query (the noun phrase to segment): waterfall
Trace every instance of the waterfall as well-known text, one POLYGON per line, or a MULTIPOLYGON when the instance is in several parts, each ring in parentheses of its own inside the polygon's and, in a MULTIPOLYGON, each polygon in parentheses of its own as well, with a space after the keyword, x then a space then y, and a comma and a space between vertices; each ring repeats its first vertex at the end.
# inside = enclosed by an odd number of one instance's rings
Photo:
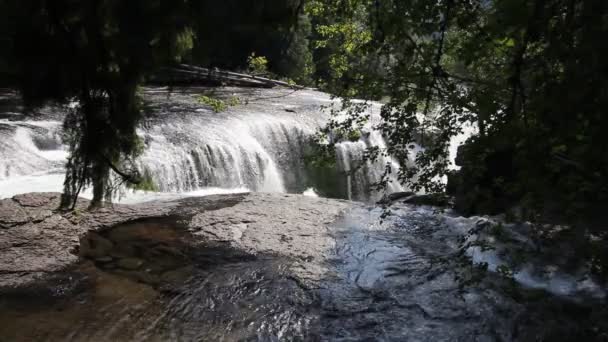
MULTIPOLYGON (((244 103, 217 114, 196 101, 197 89, 183 89, 169 95, 165 89, 149 88, 145 91, 146 107, 146 118, 138 131, 145 144, 144 152, 137 162, 140 169, 148 171, 162 193, 188 193, 216 189, 213 191, 247 190, 264 192, 325 193, 319 178, 338 177, 335 183, 342 188, 339 192, 331 192, 334 196, 366 201, 377 199, 378 195, 370 191, 370 186, 379 181, 389 164, 395 173, 399 166, 390 158, 382 157, 375 163, 360 163, 368 146, 385 147, 381 133, 373 131, 355 142, 342 142, 336 145, 337 170, 334 175, 310 175, 303 157, 310 139, 329 118, 323 106, 333 103, 327 94, 306 90, 293 93, 288 90, 249 90, 234 88, 221 89, 220 96, 238 96, 244 103)), ((47 108, 37 115, 27 119, 19 114, 12 115, 7 109, 0 116, 0 198, 31 191, 61 191, 63 180, 63 168, 67 154, 60 140, 62 115, 59 109, 47 108)), ((391 182, 388 191, 402 191, 397 182, 391 182)))
POLYGON ((345 173, 347 178, 347 183, 348 199, 362 200, 377 200, 380 194, 376 193, 370 189, 377 183, 381 181, 385 172, 387 166, 390 167, 391 172, 388 176, 389 182, 387 186, 387 192, 391 193, 405 190, 403 188, 396 179, 396 174, 399 169, 399 164, 393 158, 380 155, 374 163, 368 162, 364 162, 364 156, 367 149, 372 146, 378 147, 382 149, 386 148, 384 140, 380 133, 372 130, 368 136, 354 142, 349 141, 341 142, 336 145, 336 153, 339 169, 345 173))
POLYGON ((61 170, 66 157, 66 153, 62 148, 59 135, 61 125, 59 122, 47 121, 14 121, 0 120, 0 152, 2 150, 0 164, 0 180, 6 180, 10 178, 29 175, 52 170, 61 170))
MULTIPOLYGON (((159 185, 161 191, 172 191, 183 192, 205 187, 224 187, 228 188, 245 187, 255 191, 272 192, 285 192, 285 186, 275 158, 270 150, 266 149, 260 140, 255 138, 254 133, 247 125, 241 122, 225 122, 217 124, 193 120, 179 125, 164 125, 143 133, 147 148, 140 162, 140 167, 148 170, 159 185), (171 139, 180 136, 180 139, 171 139)), ((273 133, 273 127, 265 127, 269 132, 273 133)))

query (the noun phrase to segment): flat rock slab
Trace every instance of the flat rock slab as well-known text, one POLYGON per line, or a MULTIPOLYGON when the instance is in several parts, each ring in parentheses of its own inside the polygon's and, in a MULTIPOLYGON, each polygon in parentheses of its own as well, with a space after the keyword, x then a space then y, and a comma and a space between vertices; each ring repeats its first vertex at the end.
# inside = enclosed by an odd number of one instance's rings
POLYGON ((189 231, 207 241, 225 242, 236 248, 252 254, 264 253, 285 256, 293 259, 292 270, 301 281, 318 281, 325 271, 327 251, 335 247, 335 240, 329 233, 329 227, 342 212, 356 204, 347 201, 318 198, 287 194, 250 194, 234 206, 211 211, 202 211, 194 215, 189 224, 189 231))
POLYGON ((224 242, 251 254, 268 253, 294 258, 294 269, 303 279, 316 280, 323 271, 320 263, 325 251, 333 247, 334 241, 328 234, 327 227, 345 210, 354 205, 352 202, 308 197, 299 195, 254 193, 226 195, 216 195, 197 198, 188 198, 167 202, 152 202, 135 205, 114 205, 87 212, 88 201, 80 200, 75 212, 58 212, 60 193, 31 193, 0 201, 0 290, 26 287, 44 280, 68 269, 79 261, 78 252, 82 237, 92 231, 99 231, 127 222, 158 217, 178 217, 192 234, 204 241, 224 242))

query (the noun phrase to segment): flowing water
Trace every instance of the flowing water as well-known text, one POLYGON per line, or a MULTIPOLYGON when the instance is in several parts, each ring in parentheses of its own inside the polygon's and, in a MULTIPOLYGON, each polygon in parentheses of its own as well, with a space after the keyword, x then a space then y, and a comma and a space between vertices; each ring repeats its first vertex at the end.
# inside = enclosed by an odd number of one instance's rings
MULTIPOLYGON (((498 254, 473 247, 462 252, 459 238, 479 225, 480 218, 464 218, 428 207, 394 206, 393 215, 382 221, 380 209, 358 206, 328 227, 334 246, 314 259, 327 271, 315 284, 306 284, 291 274, 292 259, 265 253, 250 254, 223 244, 187 245, 191 240, 178 221, 146 221, 113 228, 106 237, 122 247, 113 254, 122 264, 105 260, 86 261, 56 280, 55 286, 2 299, 0 340, 142 340, 282 341, 287 340, 338 341, 485 341, 594 340, 597 336, 596 304, 605 298, 604 290, 591 281, 580 279, 579 275, 548 276, 524 268, 509 281, 492 273, 476 280, 477 270, 463 259, 487 263, 489 271, 496 271, 501 262, 498 254)), ((137 163, 152 174, 162 193, 126 195, 127 202, 226 192, 256 191, 301 193, 364 200, 374 199, 367 187, 379 179, 387 163, 400 167, 388 158, 353 171, 367 146, 384 146, 382 136, 375 131, 359 141, 341 143, 336 147, 337 170, 329 175, 311 172, 305 161, 310 138, 328 118, 323 107, 333 103, 326 94, 309 91, 223 89, 221 96, 238 96, 243 103, 219 114, 198 103, 195 97, 202 89, 181 89, 170 94, 164 89, 146 89, 146 119, 139 132, 147 148, 137 163)), ((21 114, 14 94, 6 93, 0 99, 0 198, 31 191, 61 191, 66 153, 61 143, 61 109, 50 107, 29 116, 21 114)), ((391 191, 404 190, 393 183, 391 191)))
POLYGON ((400 206, 389 220, 380 223, 380 210, 356 206, 330 227, 329 232, 335 243, 311 262, 321 264, 325 271, 318 281, 305 283, 292 272, 294 260, 284 256, 262 253, 251 254, 222 243, 191 244, 193 240, 175 219, 144 220, 118 226, 101 234, 113 242, 112 260, 87 261, 57 280, 55 286, 22 296, 14 295, 10 301, 0 301, 0 336, 12 341, 47 340, 85 341, 433 341, 567 341, 577 337, 589 342, 594 339, 593 305, 581 300, 580 289, 574 287, 556 297, 538 289, 514 288, 514 284, 491 274, 463 287, 456 276, 463 266, 458 259, 458 236, 479 224, 478 219, 467 219, 426 207, 400 206))
MULTIPOLYGON (((138 132, 145 143, 145 151, 138 161, 140 168, 148 171, 163 194, 238 192, 248 189, 252 191, 301 193, 311 188, 326 196, 364 200, 377 199, 378 195, 370 193, 369 186, 380 180, 386 164, 392 162, 385 158, 356 170, 351 165, 360 165, 366 146, 384 146, 383 138, 377 131, 357 142, 342 142, 336 147, 337 166, 334 170, 311 172, 305 160, 310 151, 310 139, 329 118, 325 107, 334 103, 327 94, 311 91, 222 89, 216 96, 225 98, 238 97, 242 103, 220 113, 213 112, 209 107, 199 103, 195 97, 208 90, 194 88, 178 89, 171 93, 162 88, 147 88, 144 94, 146 105, 144 122, 138 132)), ((60 191, 63 179, 62 175, 67 153, 61 143, 61 122, 64 112, 59 108, 45 107, 42 113, 21 114, 15 102, 16 94, 5 93, 0 100, 4 104, 0 109, 0 198, 31 191, 60 191)), ((126 201, 134 202, 151 198, 141 194, 126 196, 126 201)), ((390 191, 400 191, 401 187, 393 183, 390 191)), ((392 163, 396 171, 398 165, 392 163)))

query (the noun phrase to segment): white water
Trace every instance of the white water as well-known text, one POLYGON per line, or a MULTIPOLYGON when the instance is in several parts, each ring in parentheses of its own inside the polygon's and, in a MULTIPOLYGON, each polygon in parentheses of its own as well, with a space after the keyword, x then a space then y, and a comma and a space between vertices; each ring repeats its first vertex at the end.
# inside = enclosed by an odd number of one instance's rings
POLYGON ((66 153, 62 150, 58 140, 58 133, 60 126, 60 122, 52 122, 18 121, 10 122, 6 120, 1 120, 0 125, 3 129, 0 130, 0 134, 7 130, 9 134, 3 135, 0 141, 0 150, 9 152, 7 153, 2 153, 0 163, 0 181, 6 180, 13 177, 23 176, 35 174, 39 172, 48 172, 54 170, 60 170, 66 157, 66 153), (36 146, 35 139, 39 146, 36 146))
MULTIPOLYGON (((250 99, 248 104, 235 107, 223 113, 215 113, 197 103, 192 94, 174 94, 168 100, 165 91, 147 91, 147 99, 152 109, 139 133, 145 142, 146 148, 138 166, 149 171, 160 188, 161 193, 127 192, 117 202, 132 203, 161 199, 169 200, 182 197, 253 191, 302 193, 308 196, 323 196, 322 192, 305 171, 303 156, 308 140, 329 117, 321 107, 332 102, 326 94, 310 91, 302 91, 286 97, 285 91, 265 90, 237 96, 250 99)), ((27 192, 58 192, 62 190, 67 152, 61 144, 61 113, 52 115, 43 114, 35 119, 26 119, 22 115, 0 110, 0 199, 27 192)), ((338 168, 344 175, 344 198, 370 200, 369 186, 381 179, 387 165, 391 166, 394 176, 400 167, 391 157, 380 157, 377 163, 358 167, 368 146, 385 147, 384 139, 378 132, 371 130, 368 135, 356 142, 342 142, 336 145, 338 168)), ((604 297, 605 293, 592 281, 580 281, 576 275, 560 273, 543 278, 525 266, 513 275, 522 285, 544 289, 555 294, 570 294, 582 291, 590 293, 597 297, 604 297)), ((473 248, 468 251, 474 263, 487 263, 490 271, 495 271, 503 262, 494 251, 481 251, 473 248)), ((473 219, 453 218, 445 217, 452 230, 458 232, 462 225, 470 229, 473 219)), ((454 141, 449 152, 454 156, 457 146, 469 135, 469 131, 454 141)), ((403 191, 402 187, 395 181, 389 183, 389 191, 403 191)), ((88 188, 82 195, 85 199, 93 196, 88 188)))
MULTIPOLYGON (((182 93, 174 93, 169 97, 164 89, 147 89, 146 98, 149 107, 146 120, 138 132, 146 144, 145 152, 138 161, 139 167, 150 172, 161 193, 128 193, 116 200, 127 203, 194 194, 205 194, 249 191, 302 193, 311 188, 317 189, 315 195, 324 193, 307 172, 304 157, 309 140, 328 119, 327 111, 322 107, 332 103, 328 95, 313 91, 301 91, 292 94, 286 90, 262 90, 248 91, 240 89, 222 90, 223 95, 228 96, 234 91, 244 104, 231 108, 221 113, 215 113, 195 100, 197 90, 189 89, 182 93)), ((0 199, 28 192, 58 192, 62 190, 64 169, 67 153, 60 139, 62 114, 60 109, 46 109, 46 113, 28 119, 10 109, 0 114, 0 138, 0 199)), ((380 180, 388 163, 396 174, 399 166, 389 158, 382 158, 375 164, 367 163, 351 174, 353 165, 359 165, 367 146, 384 147, 383 137, 373 130, 368 136, 357 142, 345 142, 337 144, 336 153, 341 185, 340 196, 357 200, 375 199, 369 191, 370 185, 380 180)), ((389 185, 389 191, 402 191, 401 187, 395 181, 389 185)), ((83 197, 91 197, 90 189, 83 193, 83 197)))
MULTIPOLYGON (((517 231, 531 229, 529 223, 513 224, 505 224, 500 218, 484 217, 466 217, 456 216, 451 211, 446 215, 440 215, 448 231, 458 235, 467 237, 465 243, 474 242, 483 242, 493 248, 487 249, 475 244, 466 247, 466 255, 470 257, 472 263, 478 265, 485 264, 488 271, 495 273, 502 267, 507 267, 512 273, 513 280, 527 288, 541 289, 553 294, 561 296, 571 296, 579 294, 596 298, 606 298, 606 289, 590 278, 588 269, 582 268, 575 272, 562 270, 558 266, 549 264, 536 258, 530 258, 521 264, 512 267, 509 256, 516 248, 538 250, 527 234, 521 234, 517 231), (488 224, 496 226, 499 222, 503 227, 504 231, 511 235, 513 242, 508 242, 499 241, 487 231, 481 230, 473 234, 468 234, 473 227, 488 224)), ((425 212, 429 208, 416 208, 420 212, 425 212)))

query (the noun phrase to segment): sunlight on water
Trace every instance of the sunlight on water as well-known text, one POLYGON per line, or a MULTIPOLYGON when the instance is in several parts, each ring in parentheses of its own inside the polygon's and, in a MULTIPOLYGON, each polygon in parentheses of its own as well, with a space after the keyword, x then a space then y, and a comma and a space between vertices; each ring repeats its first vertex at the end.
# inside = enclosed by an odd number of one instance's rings
MULTIPOLYGON (((120 201, 131 203, 135 201, 174 197, 180 194, 196 193, 205 194, 244 191, 304 193, 308 188, 315 187, 317 195, 326 192, 308 172, 304 158, 312 137, 328 119, 328 112, 322 107, 333 102, 327 94, 308 90, 295 93, 283 93, 286 91, 266 90, 249 93, 241 89, 227 89, 228 93, 247 99, 248 104, 232 107, 221 113, 216 113, 197 102, 193 94, 176 92, 167 101, 167 92, 148 88, 146 97, 150 111, 146 120, 137 131, 147 147, 137 162, 140 169, 149 172, 162 194, 127 194, 120 201)), ((61 143, 61 110, 50 108, 55 120, 48 120, 43 113, 39 120, 0 120, 0 197, 10 197, 16 194, 30 192, 58 192, 62 190, 64 165, 69 154, 61 143)), ((404 191, 395 178, 399 165, 389 157, 382 157, 375 163, 361 164, 367 146, 385 147, 384 139, 380 133, 372 130, 358 141, 339 143, 336 148, 337 172, 333 177, 345 178, 339 186, 346 188, 339 191, 328 190, 336 195, 355 200, 372 201, 378 199, 380 195, 370 193, 370 186, 381 179, 387 165, 391 165, 393 181, 389 183, 388 192, 404 191)), ((90 189, 81 194, 90 198, 90 189)))

